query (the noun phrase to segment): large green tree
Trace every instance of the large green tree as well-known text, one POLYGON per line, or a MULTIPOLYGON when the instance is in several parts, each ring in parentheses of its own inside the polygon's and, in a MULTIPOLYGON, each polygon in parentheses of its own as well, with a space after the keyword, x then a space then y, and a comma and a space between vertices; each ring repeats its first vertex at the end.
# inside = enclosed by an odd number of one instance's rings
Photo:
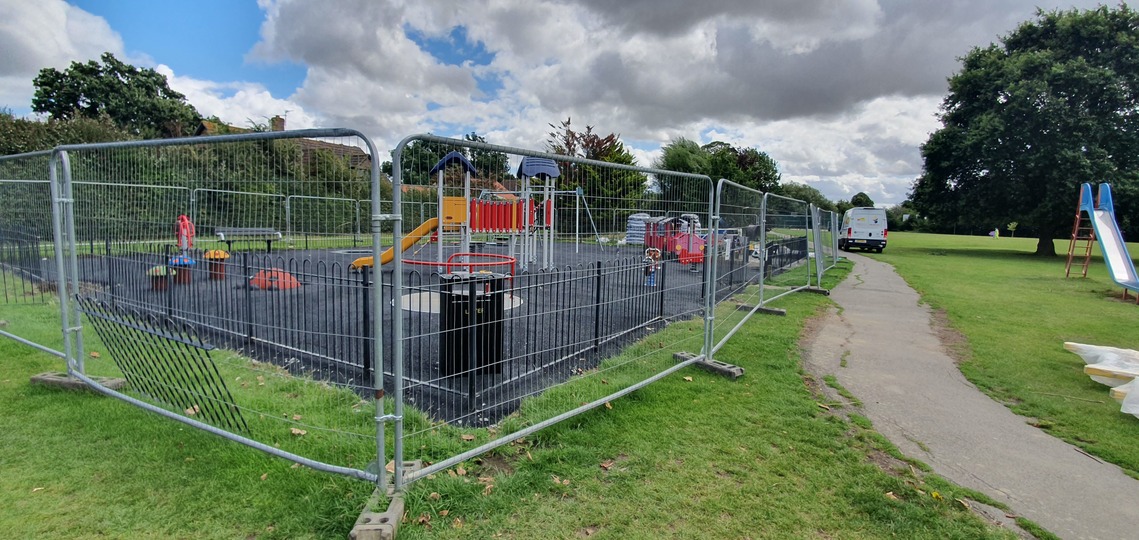
POLYGON ((779 195, 811 203, 823 210, 836 211, 835 203, 831 201, 817 189, 808 185, 791 182, 780 184, 773 192, 779 195))
POLYGON ((916 210, 945 226, 958 223, 978 225, 1018 221, 1038 232, 1037 255, 1055 255, 1053 238, 1064 235, 1071 224, 1080 182, 1110 182, 1119 194, 1117 212, 1126 231, 1139 224, 1133 214, 1139 190, 1139 15, 1123 6, 1082 11, 1038 11, 1036 19, 1024 23, 996 44, 971 50, 962 60, 962 70, 949 79, 949 93, 943 102, 940 117, 943 124, 921 148, 925 168, 910 194, 916 210))
MULTIPOLYGON (((683 138, 677 138, 664 147, 660 158, 654 163, 655 167, 672 171, 694 173, 707 175, 715 182, 721 179, 727 179, 741 185, 764 192, 772 192, 778 189, 781 177, 776 162, 765 153, 753 148, 738 149, 723 141, 716 141, 700 146, 696 142, 683 138)), ((695 195, 675 185, 676 180, 666 178, 658 179, 657 188, 666 200, 680 200, 695 195)))
POLYGON ((184 95, 170 89, 166 77, 152 69, 140 69, 119 60, 111 53, 103 53, 101 63, 90 61, 86 63, 73 62, 67 70, 61 72, 53 68, 43 68, 34 80, 35 92, 32 103, 32 111, 49 114, 54 120, 64 120, 76 117, 97 118, 105 115, 118 127, 137 136, 146 137, 173 137, 190 135, 202 116, 187 102, 184 95))
POLYGON ((853 206, 860 207, 873 207, 875 204, 873 200, 864 192, 859 192, 852 197, 850 202, 853 206))
MULTIPOLYGON (((580 187, 586 195, 611 209, 623 209, 632 208, 645 192, 647 180, 644 174, 633 171, 570 163, 561 163, 562 173, 558 180, 559 189, 571 190, 580 187)), ((570 118, 558 124, 549 124, 552 131, 548 133, 547 147, 552 153, 589 159, 617 164, 635 166, 635 158, 620 140, 620 135, 612 133, 602 136, 593 132, 593 126, 586 126, 585 131, 575 131, 570 118)))

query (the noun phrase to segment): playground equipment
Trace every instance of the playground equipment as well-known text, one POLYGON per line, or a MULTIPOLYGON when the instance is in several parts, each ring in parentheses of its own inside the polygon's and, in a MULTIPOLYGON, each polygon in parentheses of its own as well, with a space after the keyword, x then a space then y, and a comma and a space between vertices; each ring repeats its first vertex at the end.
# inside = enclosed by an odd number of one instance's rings
POLYGON ((1071 267, 1078 243, 1085 242, 1082 247, 1084 260, 1082 276, 1086 277, 1091 251, 1091 244, 1098 239, 1102 251, 1103 257, 1113 281, 1124 288, 1124 298, 1127 299, 1127 291, 1135 291, 1139 301, 1139 279, 1115 218, 1113 202, 1110 185, 1105 183, 1099 185, 1098 197, 1093 200, 1091 184, 1083 183, 1081 188, 1066 265, 1066 276, 1070 275, 1071 267), (1091 226, 1085 225, 1084 213, 1091 226))
MULTIPOLYGON (((438 228, 439 218, 430 218, 405 235, 400 244, 401 252, 405 252, 425 237, 432 236, 438 228)), ((349 266, 350 270, 357 270, 366 266, 370 267, 374 266, 374 260, 372 256, 356 258, 349 266)), ((394 246, 381 253, 380 265, 389 263, 394 257, 394 246)))
MULTIPOLYGON (((523 157, 517 173, 522 182, 522 190, 517 192, 485 190, 478 198, 471 198, 471 172, 478 172, 460 152, 450 152, 430 169, 429 174, 437 174, 437 194, 441 216, 428 219, 398 241, 402 253, 427 237, 437 245, 437 258, 435 262, 407 260, 407 264, 437 266, 439 272, 452 272, 458 269, 472 272, 475 267, 509 264, 513 274, 515 262, 521 261, 521 269, 526 270, 531 263, 540 263, 541 269, 554 267, 555 195, 573 194, 580 205, 585 202, 581 191, 556 191, 552 180, 560 175, 557 163, 551 158, 523 157), (477 234, 509 235, 509 255, 505 256, 472 252, 472 235, 477 234), (444 196, 444 170, 453 163, 459 165, 464 173, 463 196, 444 196), (448 243, 457 244, 459 252, 445 258, 444 249, 448 243), (540 191, 535 192, 530 184, 535 180, 544 181, 540 191), (484 262, 471 262, 475 258, 492 259, 484 262), (540 192, 541 200, 535 200, 540 192)), ((349 267, 354 270, 375 264, 372 256, 355 259, 349 267)), ((394 258, 394 246, 381 253, 380 264, 386 264, 394 258)))
POLYGON ((696 265, 704 263, 705 239, 699 236, 697 230, 700 226, 699 218, 694 214, 683 214, 678 216, 644 218, 645 226, 644 245, 648 248, 656 248, 662 253, 675 258, 682 264, 696 265))

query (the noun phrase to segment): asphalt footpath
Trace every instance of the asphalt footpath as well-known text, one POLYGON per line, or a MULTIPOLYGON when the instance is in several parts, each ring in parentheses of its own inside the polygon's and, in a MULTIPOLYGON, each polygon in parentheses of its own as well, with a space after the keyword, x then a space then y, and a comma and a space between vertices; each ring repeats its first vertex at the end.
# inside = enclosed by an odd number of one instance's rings
POLYGON ((934 471, 957 484, 980 491, 1010 506, 1012 513, 1029 519, 1064 539, 1116 539, 1139 538, 1139 481, 1125 475, 1118 467, 1098 459, 1028 424, 1030 419, 1016 415, 981 392, 963 377, 933 330, 931 312, 891 266, 853 253, 854 270, 830 295, 841 309, 831 311, 815 328, 804 354, 805 369, 817 375, 833 374, 841 384, 863 403, 863 414, 906 455, 930 465, 934 471))

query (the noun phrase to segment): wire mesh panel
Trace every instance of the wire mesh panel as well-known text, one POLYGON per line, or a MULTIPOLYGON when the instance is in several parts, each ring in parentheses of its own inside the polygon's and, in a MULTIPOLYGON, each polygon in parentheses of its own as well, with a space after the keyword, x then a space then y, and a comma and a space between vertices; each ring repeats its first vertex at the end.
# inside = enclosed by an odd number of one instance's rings
POLYGON ((782 295, 809 287, 814 269, 811 257, 814 232, 810 205, 805 202, 763 192, 722 179, 718 184, 716 206, 720 221, 717 235, 716 288, 717 310, 713 327, 714 352, 719 350, 745 322, 761 308, 782 295))
POLYGON ((521 432, 510 425, 513 412, 525 410, 528 429, 536 429, 560 415, 588 409, 677 369, 672 352, 702 350, 707 268, 706 241, 711 205, 711 182, 704 177, 429 136, 406 139, 395 153, 395 186, 405 220, 412 205, 438 203, 438 210, 419 222, 405 222, 393 243, 397 248, 373 264, 381 269, 396 301, 384 306, 397 326, 393 365, 398 397, 396 416, 402 420, 402 450, 396 454, 397 481, 414 480, 465 458, 454 453, 455 429, 497 425, 491 446, 511 441, 521 432), (403 460, 423 458, 434 465, 405 477, 399 469, 403 460))
POLYGON ((55 271, 52 261, 52 214, 50 184, 48 179, 50 151, 0 157, 0 291, 0 301, 7 304, 42 303, 46 300, 45 292, 51 288, 50 280, 54 279, 55 271))
POLYGON ((64 235, 65 257, 70 260, 69 290, 98 334, 87 338, 108 353, 74 362, 80 372, 122 373, 129 383, 124 395, 183 419, 205 423, 243 442, 295 459, 303 455, 319 468, 374 480, 381 476, 369 465, 377 459, 375 382, 372 273, 349 273, 348 264, 360 255, 347 248, 372 242, 359 240, 359 198, 370 197, 379 179, 368 140, 349 130, 310 130, 203 138, 71 146, 56 150, 65 166, 58 180, 65 199, 71 199, 64 235), (292 201, 297 220, 287 219, 292 201), (297 238, 322 238, 323 242, 303 242, 297 238))

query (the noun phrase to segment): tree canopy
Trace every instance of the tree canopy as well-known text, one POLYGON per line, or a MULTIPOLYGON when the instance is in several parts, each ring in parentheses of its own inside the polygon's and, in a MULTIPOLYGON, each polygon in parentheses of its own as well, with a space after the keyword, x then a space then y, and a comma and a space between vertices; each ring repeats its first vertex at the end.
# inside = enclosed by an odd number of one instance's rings
MULTIPOLYGON (((738 149, 723 141, 716 141, 700 146, 696 142, 683 138, 677 138, 662 148, 662 155, 653 165, 657 168, 675 171, 707 175, 715 182, 722 178, 764 192, 771 192, 777 190, 781 178, 776 162, 765 153, 753 148, 738 149)), ((668 185, 669 179, 659 179, 658 188, 666 199, 677 197, 683 198, 687 195, 679 192, 675 186, 668 185)))
MULTIPOLYGON (((570 190, 581 187, 586 196, 604 198, 611 209, 632 208, 645 192, 647 180, 645 175, 634 171, 615 169, 602 169, 595 166, 570 163, 561 163, 562 173, 557 181, 559 189, 570 190)), ((574 131, 570 117, 558 124, 549 124, 552 131, 548 133, 547 147, 552 153, 626 165, 636 165, 636 160, 620 140, 620 135, 612 133, 603 137, 593 132, 593 126, 587 125, 584 131, 574 131)))
POLYGON ((851 205, 855 207, 873 207, 875 204, 873 200, 864 192, 859 192, 852 197, 850 201, 851 205))
POLYGON ((117 126, 135 135, 145 137, 171 137, 189 135, 201 118, 196 109, 185 100, 185 96, 170 89, 166 78, 152 69, 140 69, 119 60, 111 53, 103 53, 100 63, 90 61, 86 63, 72 62, 69 68, 62 72, 50 67, 42 69, 34 80, 35 92, 32 104, 33 111, 50 115, 52 119, 63 120, 75 117, 98 118, 104 114, 117 126))
POLYGON ((1063 234, 1070 225, 1080 182, 1110 182, 1120 195, 1117 213, 1125 230, 1135 231, 1139 221, 1133 217, 1139 195, 1139 153, 1135 152, 1139 138, 1139 16, 1125 5, 1082 11, 1038 11, 1036 19, 1022 24, 997 44, 974 48, 962 59, 963 69, 949 79, 949 93, 943 102, 940 117, 943 125, 921 148, 925 168, 910 194, 915 208, 944 229, 958 223, 991 229, 1016 220, 1038 233, 1037 255, 1055 255, 1053 238, 1063 234))

